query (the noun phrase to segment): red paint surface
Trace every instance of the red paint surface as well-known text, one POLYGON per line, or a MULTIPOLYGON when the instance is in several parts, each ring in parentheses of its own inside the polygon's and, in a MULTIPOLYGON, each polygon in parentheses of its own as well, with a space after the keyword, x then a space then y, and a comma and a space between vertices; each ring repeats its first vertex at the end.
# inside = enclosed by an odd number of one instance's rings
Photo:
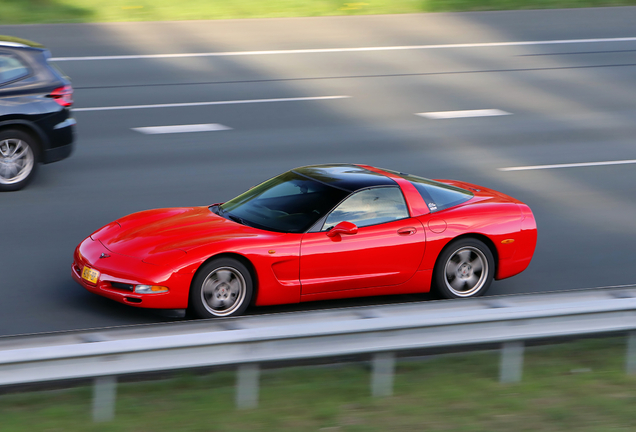
POLYGON ((417 270, 424 254, 426 239, 423 227, 417 219, 411 218, 378 225, 359 228, 356 235, 338 235, 330 238, 325 232, 307 233, 303 237, 301 246, 300 275, 302 287, 302 295, 334 291, 402 284, 412 277, 417 270), (415 226, 415 232, 410 235, 399 235, 398 230, 415 226))

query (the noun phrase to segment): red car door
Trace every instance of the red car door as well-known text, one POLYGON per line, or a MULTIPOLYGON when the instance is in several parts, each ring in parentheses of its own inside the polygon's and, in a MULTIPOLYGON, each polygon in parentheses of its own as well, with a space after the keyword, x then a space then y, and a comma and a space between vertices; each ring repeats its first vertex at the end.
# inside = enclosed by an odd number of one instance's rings
POLYGON ((327 219, 320 232, 309 232, 304 235, 301 244, 300 271, 302 295, 363 288, 398 285, 405 282, 415 274, 421 262, 425 248, 425 233, 422 225, 417 219, 409 217, 401 192, 397 187, 371 188, 354 194, 337 207, 327 219), (356 224, 358 228, 356 234, 344 234, 328 235, 328 229, 344 220, 356 224))

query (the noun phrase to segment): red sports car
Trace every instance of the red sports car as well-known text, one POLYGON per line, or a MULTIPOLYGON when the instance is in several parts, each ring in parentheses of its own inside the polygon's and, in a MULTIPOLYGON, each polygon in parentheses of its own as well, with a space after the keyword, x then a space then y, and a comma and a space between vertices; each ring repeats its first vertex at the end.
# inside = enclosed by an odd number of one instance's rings
POLYGON ((445 298, 464 298, 482 295, 494 279, 508 278, 526 269, 534 253, 537 235, 535 220, 529 206, 500 192, 460 181, 430 180, 412 175, 363 165, 331 164, 296 168, 271 179, 225 203, 208 206, 149 210, 126 216, 97 230, 75 249, 72 277, 89 291, 129 305, 150 308, 189 309, 200 317, 221 317, 239 315, 250 305, 269 305, 349 297, 426 292, 433 289, 445 298))

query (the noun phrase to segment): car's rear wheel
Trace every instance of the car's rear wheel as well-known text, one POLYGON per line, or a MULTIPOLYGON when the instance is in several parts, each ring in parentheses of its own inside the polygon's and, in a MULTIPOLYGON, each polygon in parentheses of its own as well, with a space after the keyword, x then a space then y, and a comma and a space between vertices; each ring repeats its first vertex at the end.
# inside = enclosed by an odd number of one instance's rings
POLYGON ((251 274, 244 264, 237 260, 230 258, 218 258, 204 265, 194 278, 190 294, 190 309, 195 315, 201 318, 226 317, 241 315, 247 308, 251 300, 253 289, 253 284, 251 274))
POLYGON ((438 293, 445 298, 466 298, 479 296, 485 293, 491 284, 494 277, 495 265, 493 255, 489 248, 482 241, 472 238, 466 238, 457 240, 449 244, 442 252, 438 258, 434 271, 434 283, 438 293))
POLYGON ((18 130, 11 129, 0 132, 0 191, 14 191, 19 190, 26 186, 32 179, 37 169, 38 155, 34 139, 26 133, 18 130))

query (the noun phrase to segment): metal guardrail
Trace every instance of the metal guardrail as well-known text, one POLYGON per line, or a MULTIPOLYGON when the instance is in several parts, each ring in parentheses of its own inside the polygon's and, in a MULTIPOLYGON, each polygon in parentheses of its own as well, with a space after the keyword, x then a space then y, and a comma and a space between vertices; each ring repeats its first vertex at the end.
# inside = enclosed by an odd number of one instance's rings
POLYGON ((501 344, 500 381, 505 382, 520 381, 522 373, 524 341, 621 332, 628 332, 627 372, 636 373, 636 288, 511 296, 453 301, 440 301, 298 313, 256 316, 175 324, 132 327, 0 339, 0 386, 83 378, 95 378, 93 413, 96 422, 113 419, 117 375, 227 365, 238 365, 236 402, 239 408, 255 407, 258 401, 259 363, 365 354, 373 354, 372 393, 377 396, 391 394, 396 352, 432 348, 501 344))

